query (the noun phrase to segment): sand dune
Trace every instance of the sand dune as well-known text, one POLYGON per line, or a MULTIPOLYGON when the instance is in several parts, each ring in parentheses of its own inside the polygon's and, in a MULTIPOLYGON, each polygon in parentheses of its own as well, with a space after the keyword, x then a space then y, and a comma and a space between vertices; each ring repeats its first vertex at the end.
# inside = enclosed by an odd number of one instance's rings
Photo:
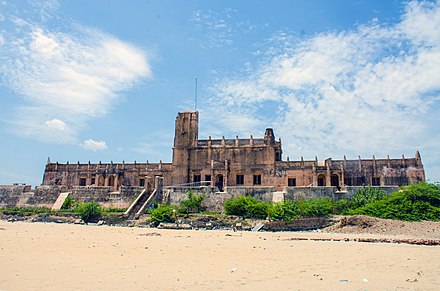
POLYGON ((0 290, 213 290, 334 290, 364 289, 368 290, 401 289, 437 290, 440 286, 440 247, 399 244, 386 244, 334 241, 290 240, 295 237, 312 238, 339 238, 357 236, 353 234, 305 233, 269 233, 218 231, 195 231, 159 230, 155 229, 45 223, 8 222, 0 221, 0 290))

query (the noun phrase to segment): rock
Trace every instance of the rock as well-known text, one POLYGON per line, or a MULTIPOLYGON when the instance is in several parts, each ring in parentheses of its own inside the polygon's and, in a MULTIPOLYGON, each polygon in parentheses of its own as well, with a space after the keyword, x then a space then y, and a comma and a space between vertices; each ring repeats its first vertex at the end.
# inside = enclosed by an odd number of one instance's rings
POLYGON ((74 224, 84 224, 84 221, 81 219, 76 219, 74 222, 74 224))

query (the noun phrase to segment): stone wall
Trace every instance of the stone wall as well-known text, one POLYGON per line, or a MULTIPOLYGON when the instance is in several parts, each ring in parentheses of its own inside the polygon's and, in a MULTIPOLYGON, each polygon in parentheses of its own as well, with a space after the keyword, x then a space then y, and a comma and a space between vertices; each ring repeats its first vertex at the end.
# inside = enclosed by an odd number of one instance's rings
POLYGON ((25 185, 0 185, 0 207, 5 208, 11 207, 15 207, 18 203, 20 199, 20 198, 24 192, 26 187, 25 185))
POLYGON ((179 205, 181 201, 188 198, 188 191, 192 191, 196 195, 204 194, 204 204, 208 211, 223 211, 223 205, 226 200, 240 196, 248 195, 264 201, 272 201, 272 194, 275 190, 275 187, 227 187, 224 192, 218 192, 217 187, 169 187, 164 189, 165 195, 168 202, 175 205, 179 205))
MULTIPOLYGON (((285 193, 284 198, 286 200, 311 199, 320 198, 325 198, 327 197, 338 200, 343 199, 349 199, 357 191, 363 188, 362 186, 349 186, 343 191, 337 191, 337 187, 330 187, 332 186, 324 187, 287 187, 284 189, 285 193)), ((399 189, 399 187, 395 186, 379 186, 377 187, 371 187, 380 189, 388 194, 399 189)))
POLYGON ((103 207, 120 208, 128 208, 132 202, 140 192, 144 189, 143 187, 127 186, 122 186, 119 192, 114 192, 114 188, 112 187, 79 186, 75 186, 71 191, 72 198, 83 203, 92 201, 100 203, 103 207))
POLYGON ((0 208, 23 207, 46 207, 51 208, 57 199, 60 193, 64 192, 70 192, 73 199, 82 202, 90 202, 94 201, 100 203, 103 207, 122 208, 127 208, 137 195, 142 191, 143 187, 128 187, 122 186, 120 192, 114 192, 114 187, 109 187, 77 186, 68 191, 66 186, 50 186, 46 185, 38 186, 32 190, 30 185, 0 185, 0 208))

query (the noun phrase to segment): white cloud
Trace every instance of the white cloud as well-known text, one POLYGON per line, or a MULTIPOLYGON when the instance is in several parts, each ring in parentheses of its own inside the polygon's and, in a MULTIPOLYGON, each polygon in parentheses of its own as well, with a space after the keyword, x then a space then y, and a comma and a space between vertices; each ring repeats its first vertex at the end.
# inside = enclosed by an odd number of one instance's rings
POLYGON ((90 139, 86 139, 81 145, 84 149, 94 151, 106 150, 107 148, 105 141, 97 141, 90 139))
MULTIPOLYGON (((437 30, 440 25, 440 2, 419 2, 413 1, 408 3, 400 22, 395 25, 383 25, 375 21, 351 30, 322 33, 302 41, 290 41, 282 49, 274 47, 273 43, 268 43, 267 54, 272 58, 250 73, 225 79, 212 88, 213 98, 206 103, 204 110, 212 116, 227 116, 226 120, 235 120, 227 115, 234 115, 238 120, 243 118, 254 121, 243 133, 258 126, 273 126, 277 134, 282 137, 286 155, 296 158, 302 155, 312 159, 317 153, 322 160, 328 157, 340 158, 345 154, 354 158, 358 154, 370 156, 375 153, 377 157, 404 152, 412 154, 417 148, 429 152, 434 148, 430 142, 434 138, 436 147, 440 146, 439 131, 431 132, 429 124, 440 121, 438 115, 440 93, 440 35, 437 30)), ((214 130, 240 128, 238 124, 220 119, 214 130)), ((281 35, 283 39, 291 39, 288 35, 278 33, 275 40, 281 35)))
POLYGON ((46 120, 63 120, 66 130, 64 135, 55 136, 56 142, 71 142, 76 139, 80 130, 90 119, 107 114, 118 101, 122 91, 129 89, 144 78, 150 78, 152 74, 148 60, 144 52, 132 45, 100 31, 73 23, 62 23, 61 27, 71 27, 66 31, 48 29, 43 20, 49 17, 48 11, 53 15, 57 7, 57 1, 45 1, 43 5, 35 5, 40 11, 41 21, 29 21, 16 15, 11 16, 15 21, 15 33, 3 35, 5 44, 0 49, 3 57, 0 61, 1 76, 4 84, 25 98, 25 103, 16 109, 17 113, 10 124, 14 132, 31 136, 48 141, 54 141, 52 134, 47 132, 46 120), (28 116, 20 113, 24 110, 28 111, 28 116))
POLYGON ((66 124, 62 121, 58 119, 53 119, 45 122, 45 124, 49 130, 61 131, 65 131, 67 127, 66 128, 66 124))

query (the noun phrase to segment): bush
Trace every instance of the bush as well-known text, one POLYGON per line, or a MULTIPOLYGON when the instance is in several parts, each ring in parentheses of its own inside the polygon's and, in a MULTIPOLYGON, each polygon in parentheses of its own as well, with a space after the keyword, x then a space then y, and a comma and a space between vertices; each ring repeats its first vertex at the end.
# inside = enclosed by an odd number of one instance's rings
POLYGON ((206 209, 202 204, 204 199, 204 195, 203 194, 197 195, 193 195, 195 194, 191 191, 186 192, 188 195, 188 199, 182 200, 180 204, 179 212, 188 214, 191 213, 196 213, 204 211, 206 209))
POLYGON ((75 210, 80 216, 83 221, 87 224, 88 222, 95 221, 99 220, 102 214, 102 210, 100 205, 96 202, 91 202, 87 203, 84 203, 79 205, 75 210))
POLYGON ((75 209, 78 205, 78 202, 75 200, 69 195, 68 195, 65 200, 62 206, 61 205, 61 210, 71 210, 75 209))
POLYGON ((271 216, 270 214, 271 219, 278 220, 292 220, 297 217, 299 217, 300 213, 298 206, 298 203, 295 201, 285 200, 287 201, 276 203, 274 204, 271 209, 271 216))
POLYGON ((252 197, 248 196, 241 196, 231 199, 225 201, 224 206, 225 211, 227 215, 235 215, 244 217, 249 218, 256 218, 263 219, 267 217, 268 212, 270 205, 268 202, 262 201, 252 197))
POLYGON ((333 213, 334 205, 334 204, 330 198, 317 198, 319 199, 303 200, 299 200, 298 203, 298 207, 300 211, 300 215, 303 217, 318 217, 327 216, 333 213))
POLYGON ((359 215, 367 215, 381 218, 411 221, 429 220, 436 221, 440 220, 440 186, 436 184, 425 183, 414 184, 403 188, 402 191, 395 192, 381 200, 371 202, 362 207, 349 211, 348 214, 359 215))
POLYGON ((43 213, 50 213, 54 212, 49 208, 45 207, 14 207, 10 208, 2 208, 1 207, 0 212, 9 212, 28 213, 40 214, 43 213))
POLYGON ((151 210, 150 214, 151 216, 151 221, 156 224, 158 224, 162 222, 174 222, 173 213, 174 208, 169 205, 159 205, 159 207, 155 209, 151 210))
POLYGON ((378 188, 368 187, 364 187, 359 190, 355 192, 348 202, 348 208, 353 209, 361 207, 366 205, 372 202, 384 199, 386 195, 382 190, 378 188))

